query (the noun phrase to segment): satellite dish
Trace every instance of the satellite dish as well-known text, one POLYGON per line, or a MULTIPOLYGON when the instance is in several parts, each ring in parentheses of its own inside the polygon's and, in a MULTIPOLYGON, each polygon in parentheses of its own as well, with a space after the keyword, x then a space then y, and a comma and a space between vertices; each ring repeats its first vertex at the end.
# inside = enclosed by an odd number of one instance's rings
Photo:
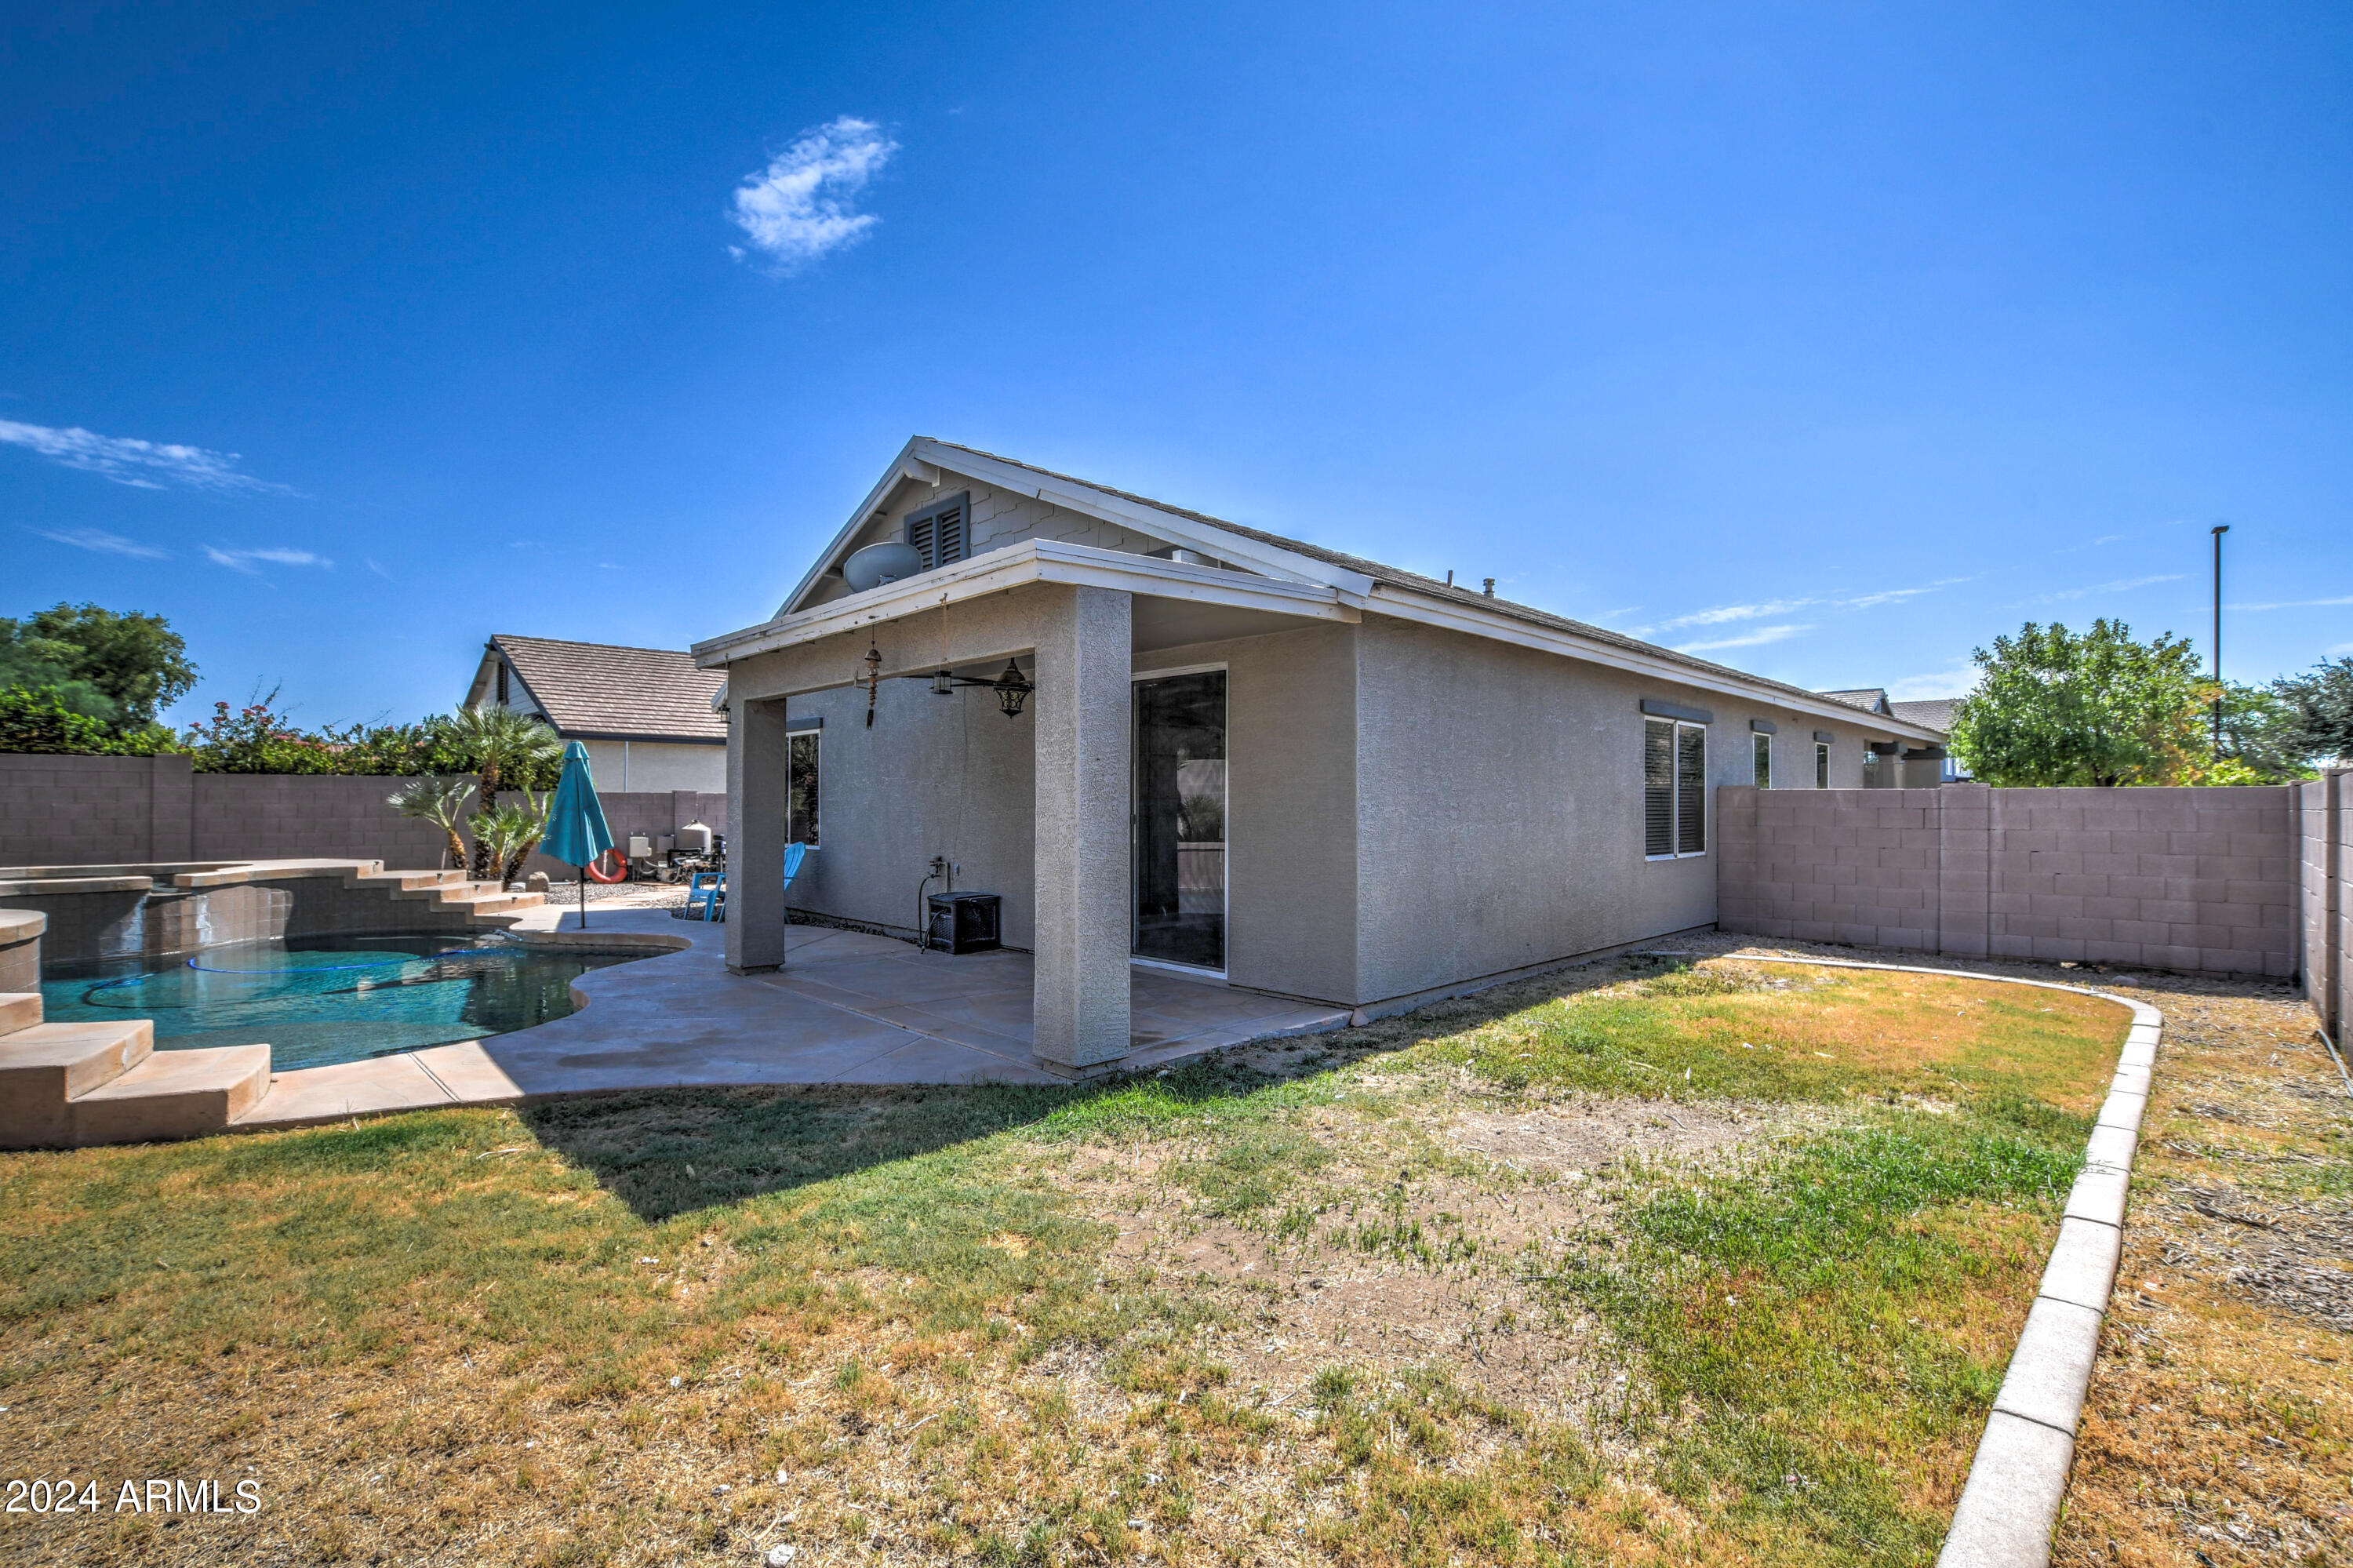
POLYGON ((868 546, 852 553, 843 563, 843 576, 852 593, 863 592, 884 584, 916 575, 923 569, 918 550, 902 542, 886 542, 868 546))

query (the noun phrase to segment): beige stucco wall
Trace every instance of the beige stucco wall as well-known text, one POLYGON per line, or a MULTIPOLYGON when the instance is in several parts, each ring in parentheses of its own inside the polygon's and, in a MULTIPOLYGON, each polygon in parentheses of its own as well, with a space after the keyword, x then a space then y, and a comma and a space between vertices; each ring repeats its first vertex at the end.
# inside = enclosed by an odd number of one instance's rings
POLYGON ((1347 1003, 1355 999, 1354 911, 1356 884, 1355 740, 1356 627, 1324 625, 1270 635, 1155 651, 1137 660, 1139 675, 1223 664, 1227 671, 1229 746, 1227 771, 1228 977, 1236 985, 1347 1003))
POLYGON ((724 793, 726 756, 723 744, 686 744, 659 742, 587 740, 583 743, 588 751, 593 776, 599 789, 624 792, 660 792, 685 790, 713 794, 724 793))
POLYGON ((855 689, 833 689, 787 700, 788 725, 819 717, 819 844, 786 899, 789 906, 913 931, 918 886, 934 854, 944 855, 959 866, 955 886, 997 892, 1003 901, 1004 938, 1009 946, 1030 948, 1034 938, 1034 711, 1008 720, 987 694, 966 691, 943 699, 915 680, 885 681, 878 695, 874 727, 864 728, 866 697, 855 689))
MULTIPOLYGON (((1152 652, 1137 661, 1144 672, 1224 664, 1229 671, 1229 977, 1239 985, 1355 1005, 1409 996, 1713 921, 1715 895, 1715 822, 1706 856, 1651 863, 1642 856, 1642 697, 1708 709, 1711 785, 1752 781, 1751 718, 1774 721, 1778 781, 1810 789, 1814 730, 1834 733, 1832 786, 1859 788, 1865 740, 1888 737, 1859 714, 1824 718, 1370 613, 1361 621, 1152 652)), ((786 694, 791 719, 822 718, 822 847, 793 892, 793 906, 905 929, 914 923, 916 885, 934 853, 959 863, 958 885, 1000 893, 1008 943, 1034 947, 1036 779, 1032 723, 1045 689, 1020 720, 1006 720, 985 692, 936 698, 920 680, 885 680, 870 731, 864 694, 846 685, 871 638, 889 673, 928 670, 941 653, 962 664, 1028 649, 1046 589, 1038 587, 954 606, 946 628, 928 614, 744 662, 731 670, 731 688, 742 701, 786 694)))
POLYGON ((1776 723, 1776 781, 1811 789, 1813 731, 1832 732, 1832 785, 1859 786, 1864 741, 1887 733, 1485 640, 1368 614, 1358 630, 1358 1002, 1406 996, 1710 922, 1715 918, 1714 789, 1706 855, 1651 862, 1643 856, 1643 697, 1708 710, 1708 770, 1711 785, 1752 782, 1751 718, 1776 723))

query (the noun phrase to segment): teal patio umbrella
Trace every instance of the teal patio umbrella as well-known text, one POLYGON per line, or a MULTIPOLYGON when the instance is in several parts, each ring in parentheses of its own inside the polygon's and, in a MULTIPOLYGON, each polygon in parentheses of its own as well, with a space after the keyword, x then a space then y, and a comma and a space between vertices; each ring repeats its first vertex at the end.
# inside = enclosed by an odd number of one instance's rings
POLYGON ((549 811, 548 825, 540 849, 552 858, 580 867, 580 917, 582 929, 586 929, 586 868, 609 852, 614 842, 592 779, 588 754, 582 741, 567 743, 563 772, 549 811))

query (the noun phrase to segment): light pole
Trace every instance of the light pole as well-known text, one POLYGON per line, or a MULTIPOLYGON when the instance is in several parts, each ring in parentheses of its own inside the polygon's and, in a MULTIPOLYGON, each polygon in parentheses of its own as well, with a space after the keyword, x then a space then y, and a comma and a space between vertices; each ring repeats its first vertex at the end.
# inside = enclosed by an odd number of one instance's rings
POLYGON ((2213 547, 2213 583, 2212 624, 2213 673, 2216 687, 2212 702, 2212 758, 2219 763, 2222 757, 2223 698, 2221 662, 2221 585, 2222 535, 2230 531, 2230 524, 2215 524, 2211 530, 2213 547))

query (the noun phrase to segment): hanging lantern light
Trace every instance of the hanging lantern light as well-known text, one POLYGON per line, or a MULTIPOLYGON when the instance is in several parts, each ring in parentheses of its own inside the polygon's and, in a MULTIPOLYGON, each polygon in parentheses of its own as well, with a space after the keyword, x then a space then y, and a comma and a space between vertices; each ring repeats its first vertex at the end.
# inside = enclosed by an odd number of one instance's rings
POLYGON ((1035 689, 1033 683, 1024 678, 1016 662, 1009 659, 1005 672, 993 684, 1002 712, 1010 719, 1020 715, 1026 697, 1035 689))
POLYGON ((934 694, 943 696, 953 695, 956 688, 956 679, 949 669, 943 667, 935 671, 932 678, 930 689, 934 694))

